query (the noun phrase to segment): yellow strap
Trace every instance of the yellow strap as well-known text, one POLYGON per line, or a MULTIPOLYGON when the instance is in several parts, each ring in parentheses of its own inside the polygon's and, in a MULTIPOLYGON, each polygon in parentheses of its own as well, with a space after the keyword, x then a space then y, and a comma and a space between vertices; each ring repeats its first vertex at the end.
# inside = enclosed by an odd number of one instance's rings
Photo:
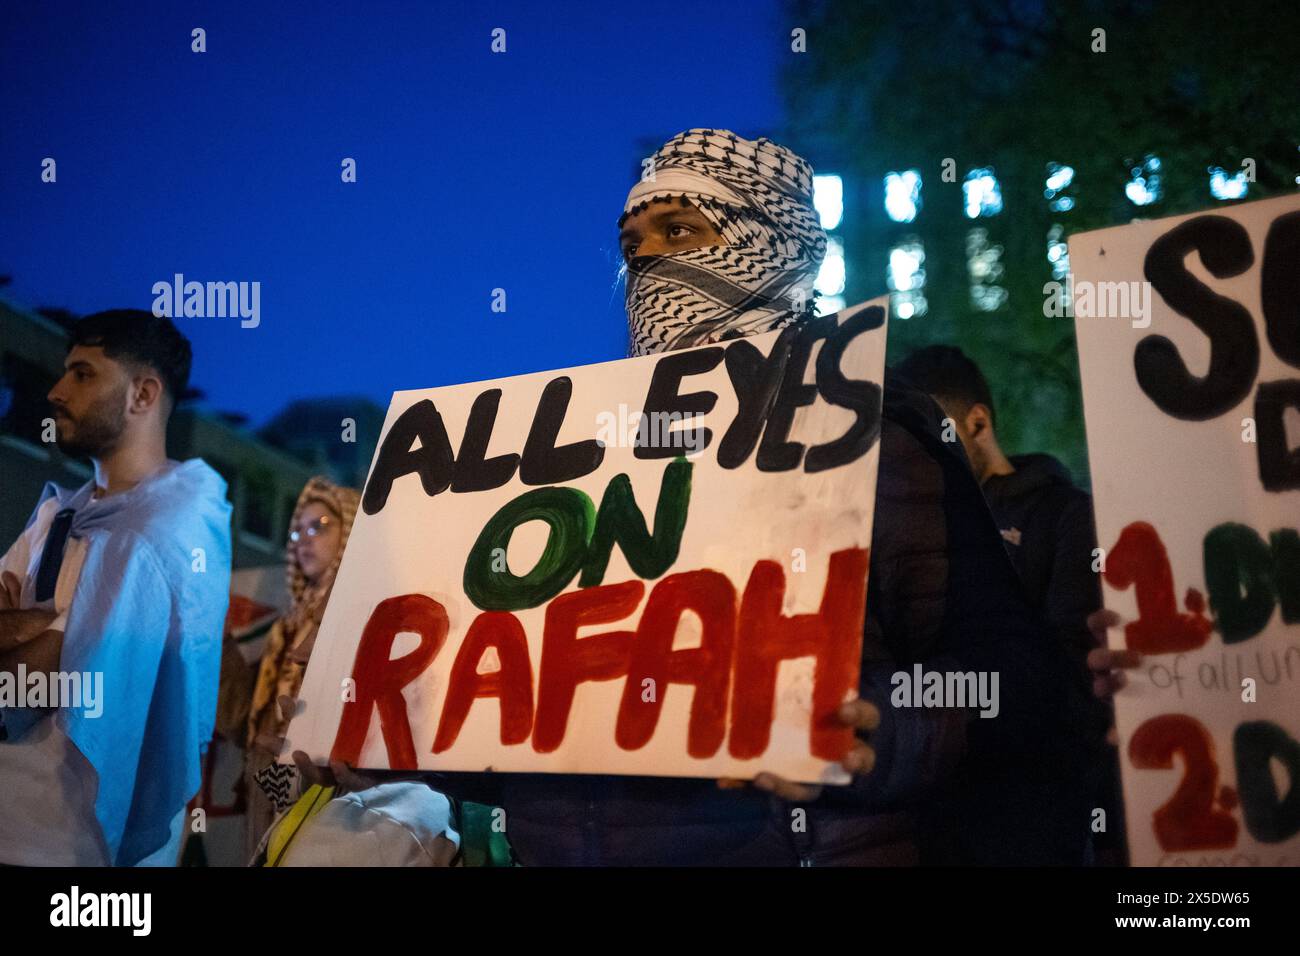
POLYGON ((266 867, 277 867, 284 853, 303 824, 320 812, 333 796, 335 791, 334 787, 323 787, 318 784, 310 787, 275 825, 270 839, 268 843, 266 867))

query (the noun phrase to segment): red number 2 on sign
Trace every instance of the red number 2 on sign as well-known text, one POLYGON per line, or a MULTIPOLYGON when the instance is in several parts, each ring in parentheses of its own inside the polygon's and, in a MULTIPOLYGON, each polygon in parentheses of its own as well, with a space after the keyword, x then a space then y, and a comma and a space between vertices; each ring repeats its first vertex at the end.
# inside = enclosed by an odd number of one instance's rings
POLYGON ((1174 753, 1182 754, 1185 771, 1175 795, 1153 813, 1153 826, 1157 841, 1166 852, 1173 852, 1230 848, 1236 844, 1239 824, 1229 811, 1237 805, 1237 793, 1226 785, 1217 792, 1219 771, 1210 734, 1200 722, 1184 714, 1164 714, 1146 721, 1135 731, 1128 745, 1129 757, 1134 767, 1145 769, 1172 769, 1174 753))

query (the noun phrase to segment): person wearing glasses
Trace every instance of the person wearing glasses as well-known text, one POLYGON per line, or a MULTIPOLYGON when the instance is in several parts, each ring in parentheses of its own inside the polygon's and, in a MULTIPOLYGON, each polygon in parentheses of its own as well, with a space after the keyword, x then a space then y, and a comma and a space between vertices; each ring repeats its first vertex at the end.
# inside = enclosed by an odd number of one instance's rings
POLYGON ((247 856, 252 857, 276 814, 292 803, 297 794, 297 773, 291 765, 276 764, 289 719, 277 702, 281 696, 296 699, 359 502, 359 493, 318 476, 309 480, 299 496, 290 524, 286 553, 286 570, 291 604, 288 612, 273 624, 262 655, 252 694, 246 734, 247 856))

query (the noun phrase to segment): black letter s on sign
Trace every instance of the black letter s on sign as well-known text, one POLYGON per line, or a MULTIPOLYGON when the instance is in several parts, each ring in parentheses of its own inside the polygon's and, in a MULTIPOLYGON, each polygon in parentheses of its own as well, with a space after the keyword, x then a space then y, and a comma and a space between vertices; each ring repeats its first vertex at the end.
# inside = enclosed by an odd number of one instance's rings
POLYGON ((1159 238, 1149 249, 1143 268, 1147 279, 1175 312, 1191 320, 1211 341, 1210 365, 1204 379, 1191 375, 1171 339, 1160 335, 1146 336, 1134 351, 1134 367, 1139 387, 1163 412, 1177 419, 1199 421, 1217 417, 1247 398, 1259 368, 1259 345, 1250 313, 1244 306, 1211 290, 1185 268, 1184 259, 1189 252, 1198 251, 1207 270, 1217 278, 1235 277, 1251 267, 1254 260, 1249 237, 1244 227, 1230 218, 1210 215, 1188 220, 1159 238))
POLYGON ((813 473, 847 464, 864 455, 879 440, 882 411, 882 386, 876 382, 848 380, 838 365, 849 344, 860 334, 879 328, 885 321, 885 309, 875 306, 863 310, 849 319, 830 334, 817 358, 816 375, 817 386, 822 396, 828 403, 849 409, 857 413, 857 419, 843 435, 832 441, 809 449, 805 457, 805 472, 813 473))

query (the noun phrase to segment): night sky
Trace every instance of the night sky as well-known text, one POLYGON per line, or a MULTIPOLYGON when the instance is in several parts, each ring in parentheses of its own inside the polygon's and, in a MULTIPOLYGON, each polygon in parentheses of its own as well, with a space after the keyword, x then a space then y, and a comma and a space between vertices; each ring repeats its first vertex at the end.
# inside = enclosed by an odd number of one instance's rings
POLYGON ((113 307, 151 308, 157 281, 261 281, 261 326, 243 330, 237 318, 179 318, 196 351, 192 380, 215 409, 245 412, 258 425, 292 398, 361 393, 385 406, 391 390, 462 382, 620 358, 627 347, 615 223, 646 142, 695 126, 729 127, 747 137, 780 132, 777 69, 790 52, 790 28, 775 1, 677 5, 492 2, 484 3, 263 4, 233 11, 225 3, 5 4, 0 14, 0 273, 13 277, 3 294, 22 306, 59 306, 80 314, 113 307), (357 183, 340 182, 343 157, 357 160, 357 183), (192 28, 207 30, 207 53, 191 52, 192 28), (57 161, 57 183, 41 183, 43 158, 57 161), (506 29, 506 54, 490 52, 495 27, 506 29), (506 290, 507 312, 490 310, 494 288, 506 290))

